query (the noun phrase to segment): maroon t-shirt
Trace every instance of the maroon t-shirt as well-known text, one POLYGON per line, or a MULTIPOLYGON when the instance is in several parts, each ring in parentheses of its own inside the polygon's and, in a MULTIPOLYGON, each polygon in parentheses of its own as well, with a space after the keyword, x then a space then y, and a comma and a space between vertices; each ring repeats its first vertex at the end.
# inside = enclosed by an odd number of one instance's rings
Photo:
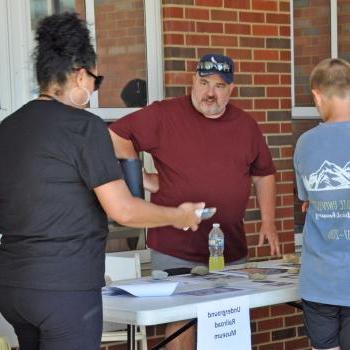
POLYGON ((111 124, 109 128, 122 137, 132 141, 137 151, 146 151, 152 154, 159 176, 160 190, 151 196, 151 202, 167 206, 177 206, 184 202, 205 202, 207 207, 217 207, 217 212, 212 218, 201 222, 196 232, 180 230, 169 226, 165 227, 149 229, 147 243, 149 247, 160 252, 191 261, 207 262, 209 254, 208 249, 208 234, 214 222, 219 223, 225 235, 225 246, 224 255, 227 262, 239 259, 247 255, 247 247, 243 224, 243 219, 250 193, 251 183, 251 176, 266 176, 274 173, 275 169, 268 148, 255 120, 248 114, 231 104, 227 105, 225 113, 218 119, 207 119, 193 107, 189 96, 156 102, 111 124))

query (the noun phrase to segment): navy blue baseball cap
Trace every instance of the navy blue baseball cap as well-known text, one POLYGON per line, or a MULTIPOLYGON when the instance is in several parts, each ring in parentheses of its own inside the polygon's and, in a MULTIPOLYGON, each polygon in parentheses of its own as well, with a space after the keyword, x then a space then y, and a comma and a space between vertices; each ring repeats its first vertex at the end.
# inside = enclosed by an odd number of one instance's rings
POLYGON ((229 57, 224 55, 218 54, 207 54, 202 57, 198 63, 196 70, 201 77, 202 77, 214 74, 218 74, 227 84, 231 84, 233 81, 234 68, 234 64, 233 60, 229 57))

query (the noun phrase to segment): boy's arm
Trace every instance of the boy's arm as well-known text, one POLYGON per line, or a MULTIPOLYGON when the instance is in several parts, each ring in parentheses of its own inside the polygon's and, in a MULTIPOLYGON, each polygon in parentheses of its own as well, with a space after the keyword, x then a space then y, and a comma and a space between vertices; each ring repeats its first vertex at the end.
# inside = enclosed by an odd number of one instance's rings
POLYGON ((301 210, 302 208, 302 213, 306 213, 308 209, 309 205, 309 201, 304 201, 302 204, 301 210))

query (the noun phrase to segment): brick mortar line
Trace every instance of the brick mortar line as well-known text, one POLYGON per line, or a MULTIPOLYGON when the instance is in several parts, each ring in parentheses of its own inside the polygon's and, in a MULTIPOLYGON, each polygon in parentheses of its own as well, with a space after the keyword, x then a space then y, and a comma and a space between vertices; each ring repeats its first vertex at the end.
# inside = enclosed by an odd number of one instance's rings
MULTIPOLYGON (((162 4, 162 9, 169 8, 180 8, 185 10, 186 9, 200 9, 209 10, 217 10, 227 12, 234 12, 238 14, 243 13, 251 13, 278 14, 290 14, 290 10, 282 11, 278 10, 274 11, 268 10, 264 10, 251 8, 243 9, 228 8, 223 6, 221 7, 210 6, 194 5, 169 4, 162 4)), ((285 2, 288 3, 290 2, 285 2)))

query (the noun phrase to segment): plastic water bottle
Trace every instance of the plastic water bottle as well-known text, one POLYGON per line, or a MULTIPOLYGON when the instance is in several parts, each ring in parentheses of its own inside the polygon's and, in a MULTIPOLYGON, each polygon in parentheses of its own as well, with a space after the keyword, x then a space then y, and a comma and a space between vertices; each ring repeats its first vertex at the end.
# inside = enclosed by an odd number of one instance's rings
POLYGON ((220 224, 214 223, 212 228, 209 234, 208 245, 210 254, 209 261, 209 272, 215 271, 219 271, 224 269, 224 234, 220 228, 220 224))

